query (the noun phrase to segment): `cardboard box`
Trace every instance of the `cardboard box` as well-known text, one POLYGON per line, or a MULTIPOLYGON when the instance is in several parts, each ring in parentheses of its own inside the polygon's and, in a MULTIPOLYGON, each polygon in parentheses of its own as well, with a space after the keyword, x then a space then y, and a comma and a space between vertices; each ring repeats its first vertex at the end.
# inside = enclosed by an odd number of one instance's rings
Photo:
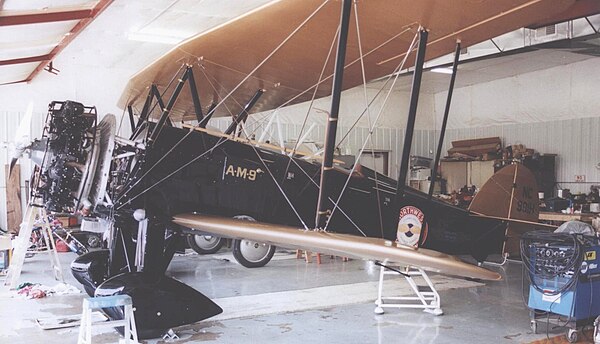
POLYGON ((59 216, 55 218, 60 222, 63 228, 67 228, 74 227, 78 225, 79 225, 78 218, 79 217, 73 216, 59 216))

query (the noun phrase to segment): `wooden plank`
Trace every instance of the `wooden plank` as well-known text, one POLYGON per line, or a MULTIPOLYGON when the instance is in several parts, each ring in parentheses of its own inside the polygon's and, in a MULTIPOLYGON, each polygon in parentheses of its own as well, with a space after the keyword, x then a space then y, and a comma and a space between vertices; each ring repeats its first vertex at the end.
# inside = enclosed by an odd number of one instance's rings
POLYGON ((23 218, 21 202, 20 177, 20 165, 15 165, 12 172, 9 177, 10 164, 5 165, 6 185, 7 219, 8 232, 18 234, 20 225, 23 218))
POLYGON ((452 141, 452 147, 466 147, 482 145, 489 144, 501 144, 501 140, 500 137, 487 137, 489 138, 472 139, 460 140, 456 141, 452 141))
POLYGON ((569 221, 580 221, 584 222, 591 223, 593 218, 595 217, 595 214, 589 213, 572 214, 568 214, 549 212, 539 212, 539 220, 554 221, 560 221, 564 222, 569 221))
POLYGON ((492 144, 487 144, 471 146, 467 147, 456 147, 448 149, 448 154, 451 155, 454 153, 458 153, 465 154, 473 156, 478 156, 486 153, 495 152, 501 149, 501 145, 496 143, 490 143, 492 144))

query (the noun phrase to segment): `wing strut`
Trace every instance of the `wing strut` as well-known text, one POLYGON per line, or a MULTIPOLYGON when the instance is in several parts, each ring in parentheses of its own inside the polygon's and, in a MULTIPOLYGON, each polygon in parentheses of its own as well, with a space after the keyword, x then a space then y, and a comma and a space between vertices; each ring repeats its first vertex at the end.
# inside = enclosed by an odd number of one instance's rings
POLYGON ((444 115, 439 138, 438 145, 432 172, 431 177, 431 181, 430 186, 428 192, 428 199, 431 199, 432 197, 437 176, 438 165, 441 157, 441 152, 444 140, 449 112, 454 88, 455 80, 457 72, 457 68, 459 61, 461 46, 460 40, 457 40, 451 78, 445 108, 444 115))
POLYGON ((213 102, 209 108, 206 116, 203 120, 198 123, 198 127, 202 128, 206 128, 206 126, 213 115, 216 109, 217 103, 215 102, 213 102))
POLYGON ((133 133, 136 127, 134 117, 133 109, 131 105, 128 105, 127 108, 128 113, 129 117, 130 125, 132 133, 133 133))
POLYGON ((204 116, 202 110, 200 99, 195 80, 193 73, 193 69, 191 67, 187 69, 187 73, 189 81, 189 85, 192 99, 197 120, 200 124, 204 116))
POLYGON ((316 228, 325 228, 327 217, 327 206, 328 202, 327 189, 327 178, 330 172, 333 168, 333 153, 335 146, 337 126, 342 86, 345 59, 352 0, 344 0, 342 5, 340 29, 338 38, 337 53, 333 78, 332 99, 331 110, 329 113, 325 137, 325 143, 322 167, 321 172, 319 193, 315 223, 316 228))
POLYGON ((132 133, 130 137, 130 140, 134 140, 138 136, 141 129, 143 123, 148 119, 150 106, 153 98, 153 89, 151 88, 147 96, 145 101, 141 112, 139 116, 139 119, 134 130, 133 129, 132 133))
POLYGON ((248 116, 248 111, 252 108, 262 95, 264 93, 264 89, 258 89, 253 96, 240 112, 237 116, 233 117, 233 121, 232 122, 225 132, 226 135, 232 134, 241 123, 245 122, 248 116))
MULTIPOLYGON (((162 111, 164 112, 166 108, 160 92, 155 84, 154 83, 151 87, 151 92, 152 90, 153 95, 156 99, 157 103, 162 111)), ((170 126, 172 126, 171 120, 170 120, 168 116, 166 117, 166 121, 165 123, 170 126)))
POLYGON ((187 66, 185 71, 182 77, 178 82, 166 106, 163 106, 162 100, 155 85, 152 86, 155 88, 155 96, 157 99, 162 110, 162 114, 154 130, 149 138, 149 142, 155 141, 160 133, 163 127, 167 121, 170 113, 183 87, 189 76, 188 70, 192 68, 191 66, 187 66))
POLYGON ((410 154, 415 123, 418 101, 425 57, 428 36, 428 32, 423 28, 421 28, 419 34, 419 43, 416 60, 410 99, 408 116, 406 128, 400 169, 397 183, 396 198, 397 199, 403 196, 409 164, 410 154))

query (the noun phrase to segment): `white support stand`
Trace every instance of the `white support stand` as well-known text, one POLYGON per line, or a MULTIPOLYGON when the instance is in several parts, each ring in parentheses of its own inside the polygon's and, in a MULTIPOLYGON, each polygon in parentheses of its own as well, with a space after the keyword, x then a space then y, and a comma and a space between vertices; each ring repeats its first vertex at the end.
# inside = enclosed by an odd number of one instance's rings
POLYGON ((138 339, 131 297, 127 295, 115 295, 111 296, 84 299, 83 304, 83 309, 78 338, 78 344, 91 344, 92 332, 92 312, 103 308, 118 307, 123 307, 124 318, 121 320, 108 321, 94 324, 96 328, 101 327, 124 327, 124 335, 123 342, 129 344, 138 344, 138 339))
POLYGON ((375 314, 384 314, 384 308, 414 308, 421 309, 425 312, 438 316, 443 314, 440 301, 440 297, 433 284, 424 270, 412 267, 398 268, 398 270, 403 269, 402 274, 396 271, 389 270, 382 266, 380 272, 378 292, 378 297, 375 302, 376 306, 374 310, 375 314), (401 275, 407 282, 410 286, 415 296, 395 296, 383 297, 383 288, 385 275, 401 275), (428 286, 418 286, 412 277, 422 277, 428 286))
POLYGON ((50 256, 50 261, 53 273, 55 279, 62 282, 64 281, 60 263, 53 238, 52 230, 48 221, 47 213, 44 208, 29 205, 26 212, 22 223, 21 224, 19 234, 15 240, 14 253, 9 268, 8 274, 4 284, 10 286, 9 288, 13 290, 17 288, 25 257, 29 244, 30 239, 37 216, 41 222, 42 232, 47 249, 50 256))

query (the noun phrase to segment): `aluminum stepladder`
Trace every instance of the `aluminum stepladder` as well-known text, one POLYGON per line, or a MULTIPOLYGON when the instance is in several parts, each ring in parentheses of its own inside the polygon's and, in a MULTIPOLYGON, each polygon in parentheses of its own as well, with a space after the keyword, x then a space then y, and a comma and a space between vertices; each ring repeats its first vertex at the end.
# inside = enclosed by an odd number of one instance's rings
POLYGON ((42 228, 41 229, 49 256, 54 278, 58 281, 64 282, 62 270, 53 238, 52 230, 48 221, 48 217, 45 208, 33 205, 33 202, 28 205, 28 207, 20 227, 19 234, 15 240, 16 242, 12 258, 4 285, 9 287, 12 290, 17 289, 27 250, 30 244, 29 241, 32 234, 33 228, 36 223, 36 218, 39 219, 42 228))
POLYGON ((383 264, 377 264, 381 266, 378 290, 378 296, 375 302, 376 306, 374 310, 375 314, 384 314, 384 308, 411 308, 422 309, 426 312, 438 316, 443 314, 441 307, 440 297, 431 280, 423 269, 408 266, 398 269, 387 266, 387 260, 383 264), (391 296, 383 297, 383 291, 384 281, 386 275, 402 276, 410 286, 415 296, 391 296), (422 277, 427 286, 418 286, 413 277, 422 277))
POLYGON ((82 317, 79 330, 78 344, 92 344, 92 327, 124 327, 123 340, 120 340, 119 343, 133 344, 139 344, 132 301, 131 297, 127 295, 115 295, 111 296, 84 298, 83 305, 82 317), (103 322, 92 323, 92 311, 107 308, 112 308, 115 307, 123 307, 123 320, 114 320, 103 322))

